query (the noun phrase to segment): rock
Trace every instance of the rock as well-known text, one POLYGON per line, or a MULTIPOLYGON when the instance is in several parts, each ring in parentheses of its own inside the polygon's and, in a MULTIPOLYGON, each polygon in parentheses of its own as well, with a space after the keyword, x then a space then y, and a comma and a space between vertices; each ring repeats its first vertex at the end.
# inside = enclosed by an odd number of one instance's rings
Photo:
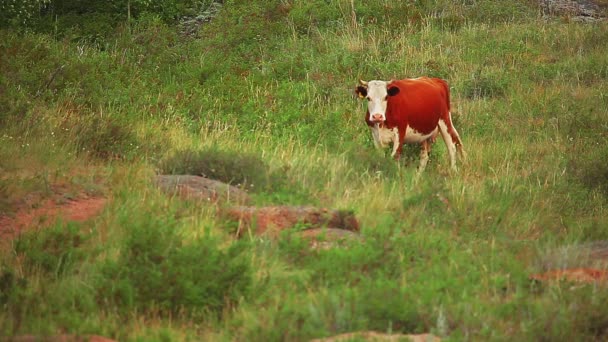
POLYGON ((531 280, 543 282, 554 282, 565 281, 577 283, 597 283, 608 284, 608 241, 604 240, 578 244, 566 245, 549 251, 540 257, 538 263, 534 267, 542 271, 528 276, 531 280))
POLYGON ((244 191, 238 188, 219 181, 214 180, 203 177, 191 175, 157 175, 155 179, 156 185, 164 192, 171 195, 177 195, 185 199, 191 199, 212 202, 226 202, 238 204, 245 204, 250 202, 249 195, 244 191))
POLYGON ((414 342, 441 342, 440 338, 431 334, 420 334, 416 335, 412 334, 389 334, 379 333, 371 331, 365 332, 358 332, 341 334, 331 337, 311 340, 310 342, 343 342, 356 340, 371 341, 403 341, 408 340, 414 342))
POLYGON ((560 16, 567 17, 574 21, 587 22, 591 22, 599 20, 602 20, 600 13, 600 9, 598 5, 592 1, 588 0, 540 0, 540 6, 544 15, 549 16, 560 16))
POLYGON ((218 15, 223 6, 221 1, 214 1, 202 12, 193 17, 181 17, 179 25, 179 29, 182 34, 186 36, 194 36, 198 31, 203 24, 209 22, 218 15))
POLYGON ((227 209, 223 214, 227 219, 238 222, 237 237, 241 237, 250 229, 254 235, 266 235, 272 237, 278 237, 281 231, 294 228, 303 230, 317 228, 335 228, 355 232, 359 232, 359 224, 353 213, 349 211, 332 210, 307 206, 282 206, 260 207, 238 206, 227 209))
POLYGON ((591 242, 572 244, 558 247, 547 251, 540 256, 535 268, 542 271, 546 271, 560 269, 575 269, 579 268, 600 269, 608 269, 608 240, 600 240, 591 242))

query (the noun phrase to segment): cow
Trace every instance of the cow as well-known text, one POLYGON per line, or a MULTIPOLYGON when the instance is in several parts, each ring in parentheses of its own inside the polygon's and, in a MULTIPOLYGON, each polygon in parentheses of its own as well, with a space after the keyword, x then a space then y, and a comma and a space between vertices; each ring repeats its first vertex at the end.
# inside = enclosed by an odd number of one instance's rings
POLYGON ((453 125, 451 117, 449 88, 446 81, 438 78, 420 77, 420 78, 385 81, 373 80, 368 82, 360 80, 355 92, 362 99, 366 99, 368 105, 365 120, 371 130, 374 142, 375 148, 384 148, 392 144, 392 151, 391 156, 398 160, 402 152, 403 143, 421 143, 419 172, 424 171, 429 158, 430 147, 439 132, 447 147, 452 170, 456 170, 456 150, 464 160, 465 155, 460 137, 453 125))

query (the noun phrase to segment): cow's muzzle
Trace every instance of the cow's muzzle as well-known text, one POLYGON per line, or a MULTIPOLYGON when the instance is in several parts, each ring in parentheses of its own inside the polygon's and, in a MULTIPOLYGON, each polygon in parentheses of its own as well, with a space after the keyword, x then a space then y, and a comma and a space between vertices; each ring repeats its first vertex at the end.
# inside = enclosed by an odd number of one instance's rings
POLYGON ((384 121, 383 115, 381 114, 373 114, 371 117, 371 121, 375 123, 380 123, 384 121))

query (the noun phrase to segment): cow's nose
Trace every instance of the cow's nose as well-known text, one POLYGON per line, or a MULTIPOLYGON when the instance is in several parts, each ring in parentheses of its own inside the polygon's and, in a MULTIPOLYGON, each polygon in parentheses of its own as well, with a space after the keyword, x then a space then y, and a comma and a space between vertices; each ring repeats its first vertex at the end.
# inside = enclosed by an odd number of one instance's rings
POLYGON ((383 114, 373 114, 372 117, 372 121, 382 121, 383 116, 381 115, 383 114))

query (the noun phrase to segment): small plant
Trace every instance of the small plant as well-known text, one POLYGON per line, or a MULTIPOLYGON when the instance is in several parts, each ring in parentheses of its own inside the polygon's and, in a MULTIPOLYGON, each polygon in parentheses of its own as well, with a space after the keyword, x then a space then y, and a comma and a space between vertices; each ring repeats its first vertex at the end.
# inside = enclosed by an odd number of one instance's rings
POLYGON ((30 272, 40 271, 50 276, 58 277, 69 272, 75 265, 83 260, 86 254, 82 248, 88 239, 88 235, 81 232, 80 227, 76 224, 67 223, 66 225, 58 224, 52 227, 37 231, 30 231, 23 234, 14 242, 14 253, 23 258, 26 269, 30 272))
MULTIPOLYGON (((372 147, 367 148, 352 148, 346 155, 346 157, 353 169, 357 170, 359 174, 367 173, 371 175, 390 177, 396 175, 398 171, 398 165, 388 153, 389 149, 380 151, 372 147)), ((406 152, 410 150, 408 149, 403 151, 406 152)))
POLYGON ((503 96, 505 94, 507 87, 506 81, 496 75, 483 73, 479 68, 464 84, 461 90, 464 96, 470 99, 490 98, 503 96))
POLYGON ((193 314, 206 311, 220 313, 223 309, 236 305, 240 298, 247 295, 251 284, 251 270, 247 260, 242 257, 244 245, 236 243, 226 249, 221 249, 217 241, 208 237, 200 238, 187 244, 183 244, 176 230, 175 222, 147 217, 139 219, 139 224, 130 227, 117 260, 109 260, 102 265, 100 284, 98 294, 99 300, 112 302, 120 311, 127 312, 134 309, 145 312, 159 311, 162 315, 193 314))
POLYGON ((24 290, 27 286, 27 281, 16 274, 15 270, 8 267, 0 267, 0 307, 2 307, 12 301, 13 301, 19 297, 19 293, 24 290))
POLYGON ((74 127, 75 142, 79 150, 85 152, 94 157, 102 159, 110 159, 131 157, 141 144, 130 127, 123 124, 113 119, 104 120, 96 117, 89 122, 83 122, 74 127))
POLYGON ((246 189, 254 191, 267 189, 277 185, 284 180, 284 175, 272 172, 266 162, 254 154, 241 153, 226 151, 214 147, 204 150, 196 151, 188 150, 178 152, 173 156, 163 161, 160 166, 161 172, 169 174, 184 174, 197 175, 236 185, 242 186, 246 189))

